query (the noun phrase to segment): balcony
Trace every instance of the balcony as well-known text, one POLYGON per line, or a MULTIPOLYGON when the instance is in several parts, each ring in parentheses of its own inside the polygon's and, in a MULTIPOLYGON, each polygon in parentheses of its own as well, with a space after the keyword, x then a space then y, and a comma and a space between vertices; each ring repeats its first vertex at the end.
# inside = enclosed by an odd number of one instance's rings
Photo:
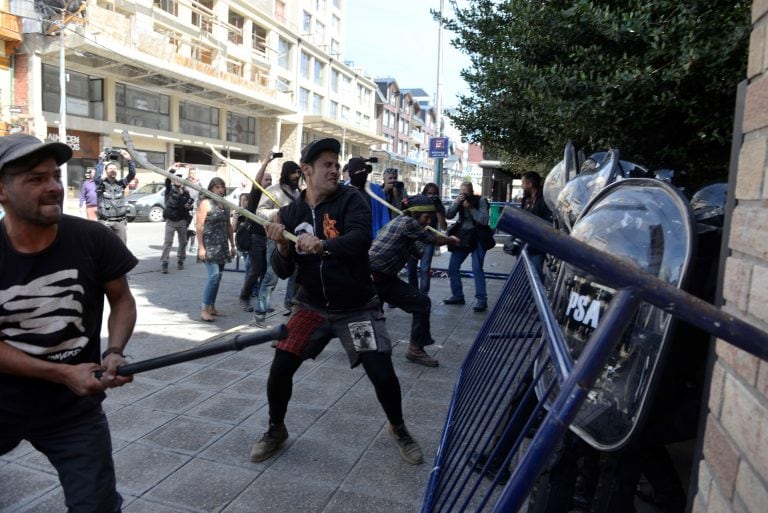
POLYGON ((0 40, 5 41, 6 43, 6 54, 12 53, 12 49, 19 45, 23 38, 21 31, 21 18, 6 12, 0 12, 0 40))
MULTIPOLYGON (((172 93, 176 92, 229 106, 248 110, 258 117, 288 114, 296 112, 290 104, 290 96, 276 91, 264 66, 232 58, 221 44, 209 44, 209 34, 197 27, 189 27, 199 32, 197 37, 178 24, 173 25, 168 18, 172 15, 159 7, 147 8, 123 1, 115 12, 93 4, 89 6, 86 25, 77 29, 83 37, 68 37, 65 44, 67 68, 93 75, 110 76, 122 82, 172 93)), ((43 49, 43 62, 57 65, 58 45, 52 44, 43 49)))

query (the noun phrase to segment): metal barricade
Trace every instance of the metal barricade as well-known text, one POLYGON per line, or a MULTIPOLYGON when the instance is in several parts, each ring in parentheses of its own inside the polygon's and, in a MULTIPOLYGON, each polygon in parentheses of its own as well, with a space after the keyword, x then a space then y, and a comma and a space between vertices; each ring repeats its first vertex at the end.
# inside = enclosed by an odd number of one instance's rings
POLYGON ((513 268, 496 304, 483 325, 460 370, 421 513, 464 511, 516 512, 522 510, 537 478, 554 454, 638 305, 646 302, 763 359, 768 359, 768 334, 651 275, 641 272, 633 265, 554 230, 550 225, 519 209, 506 208, 498 224, 501 229, 588 273, 614 288, 616 292, 577 361, 571 358, 559 325, 545 297, 543 287, 525 252, 513 268), (556 379, 541 387, 544 367, 553 368, 556 379))

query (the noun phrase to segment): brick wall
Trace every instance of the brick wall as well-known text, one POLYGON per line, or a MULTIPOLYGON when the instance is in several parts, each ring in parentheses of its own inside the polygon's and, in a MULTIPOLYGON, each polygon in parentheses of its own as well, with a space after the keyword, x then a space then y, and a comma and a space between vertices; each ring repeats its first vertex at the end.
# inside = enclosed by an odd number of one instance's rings
MULTIPOLYGON (((718 340, 710 391, 703 449, 703 459, 698 468, 698 491, 693 502, 692 513, 763 513, 768 511, 768 363, 718 340)), ((748 73, 749 84, 746 95, 743 125, 744 139, 740 153, 735 194, 737 202, 731 222, 730 255, 726 262, 723 292, 726 311, 746 320, 768 331, 768 117, 768 0, 754 0, 752 8, 753 30, 750 42, 748 73)))

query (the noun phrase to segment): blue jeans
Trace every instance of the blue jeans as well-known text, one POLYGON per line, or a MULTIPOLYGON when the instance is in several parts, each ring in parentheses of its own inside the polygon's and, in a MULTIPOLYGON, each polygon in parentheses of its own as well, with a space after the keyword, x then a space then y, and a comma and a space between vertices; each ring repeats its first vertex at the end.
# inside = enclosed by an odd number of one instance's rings
POLYGON ((217 295, 224 267, 224 264, 221 264, 205 262, 204 264, 208 273, 208 277, 203 290, 203 300, 202 307, 205 308, 207 306, 214 305, 217 295))
POLYGON ((451 253, 449 263, 448 271, 452 296, 458 298, 464 297, 460 272, 461 265, 470 253, 472 256, 472 271, 475 287, 475 296, 478 301, 486 301, 487 299, 485 276, 483 268, 485 255, 486 251, 477 243, 474 249, 464 248, 457 248, 451 253))
POLYGON ((115 471, 112 456, 112 445, 107 419, 101 407, 97 406, 74 415, 54 416, 43 419, 29 418, 0 419, 0 455, 10 451, 24 438, 47 457, 58 473, 64 494, 66 510, 73 513, 108 513, 121 511, 122 498, 116 489, 115 471))
POLYGON ((435 248, 434 244, 425 244, 421 258, 417 260, 414 256, 409 257, 407 262, 408 274, 408 283, 412 286, 418 288, 421 293, 428 294, 430 287, 430 281, 431 279, 430 270, 435 248))

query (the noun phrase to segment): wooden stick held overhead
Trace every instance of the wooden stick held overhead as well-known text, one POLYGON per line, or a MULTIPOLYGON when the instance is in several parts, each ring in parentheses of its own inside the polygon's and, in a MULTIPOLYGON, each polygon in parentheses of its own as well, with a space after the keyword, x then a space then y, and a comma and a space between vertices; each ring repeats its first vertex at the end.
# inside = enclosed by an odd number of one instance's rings
MULTIPOLYGON (((142 155, 137 152, 129 132, 123 130, 122 138, 128 152, 136 163, 141 167, 152 171, 162 175, 167 178, 177 181, 190 188, 217 202, 224 204, 237 213, 263 226, 270 224, 272 222, 215 194, 204 187, 181 178, 151 163, 142 155)), ((297 242, 297 237, 293 234, 284 230, 282 234, 284 238, 293 242, 297 242)))
POLYGON ((213 154, 215 156, 239 172, 264 194, 276 205, 281 205, 269 192, 256 181, 248 175, 245 171, 241 169, 237 166, 230 160, 225 157, 210 144, 207 145, 213 154))

